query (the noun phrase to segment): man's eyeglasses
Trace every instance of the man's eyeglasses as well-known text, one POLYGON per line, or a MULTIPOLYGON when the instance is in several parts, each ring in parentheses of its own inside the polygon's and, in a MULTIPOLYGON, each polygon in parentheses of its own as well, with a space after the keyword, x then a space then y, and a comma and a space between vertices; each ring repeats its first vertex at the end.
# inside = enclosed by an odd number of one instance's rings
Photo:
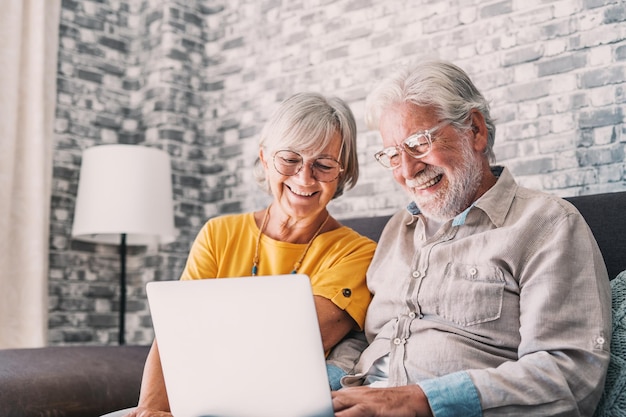
POLYGON ((450 123, 449 121, 445 121, 427 130, 417 132, 404 140, 401 144, 385 148, 374 155, 377 161, 384 167, 390 169, 398 168, 402 164, 401 152, 405 152, 412 157, 416 159, 423 158, 431 152, 432 148, 432 143, 434 139, 432 138, 433 132, 450 123))
MULTIPOLYGON (((338 178, 343 169, 340 163, 335 159, 328 157, 317 157, 310 164, 313 178, 321 182, 331 182, 338 178)), ((290 176, 298 174, 304 165, 303 157, 299 153, 288 150, 280 150, 274 154, 273 159, 274 167, 281 175, 290 176)))

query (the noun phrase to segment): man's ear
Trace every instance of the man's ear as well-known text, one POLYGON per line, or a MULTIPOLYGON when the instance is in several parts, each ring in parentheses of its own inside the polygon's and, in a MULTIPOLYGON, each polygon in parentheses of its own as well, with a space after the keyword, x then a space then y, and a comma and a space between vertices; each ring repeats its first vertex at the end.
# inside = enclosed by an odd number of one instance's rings
POLYGON ((488 132, 486 124, 484 117, 480 111, 475 109, 471 111, 470 115, 472 138, 472 145, 474 149, 480 152, 484 152, 487 147, 488 143, 488 132))

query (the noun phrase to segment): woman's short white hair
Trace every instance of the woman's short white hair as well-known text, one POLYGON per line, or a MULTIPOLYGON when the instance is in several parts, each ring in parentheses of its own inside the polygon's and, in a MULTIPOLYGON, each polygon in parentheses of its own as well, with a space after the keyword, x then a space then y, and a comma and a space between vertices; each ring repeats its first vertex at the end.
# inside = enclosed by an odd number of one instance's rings
MULTIPOLYGON (((352 112, 347 104, 342 99, 335 97, 326 97, 318 93, 304 92, 295 94, 282 102, 266 123, 261 133, 259 146, 269 153, 284 149, 288 149, 313 154, 321 153, 331 142, 336 133, 340 134, 342 141, 339 160, 344 170, 338 178, 337 190, 333 198, 340 196, 345 190, 353 187, 357 183, 359 172, 356 148, 356 123, 352 112)), ((255 167, 255 176, 258 183, 267 193, 271 192, 262 163, 257 159, 255 167)))

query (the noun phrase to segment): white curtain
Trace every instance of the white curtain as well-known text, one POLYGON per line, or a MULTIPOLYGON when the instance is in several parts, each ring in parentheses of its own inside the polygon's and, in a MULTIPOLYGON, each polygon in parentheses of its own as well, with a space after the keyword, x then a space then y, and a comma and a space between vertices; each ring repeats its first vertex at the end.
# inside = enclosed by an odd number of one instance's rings
POLYGON ((0 0, 0 348, 43 347, 47 342, 49 216, 50 208, 54 119, 54 108, 56 100, 56 70, 60 13, 60 0, 0 0))

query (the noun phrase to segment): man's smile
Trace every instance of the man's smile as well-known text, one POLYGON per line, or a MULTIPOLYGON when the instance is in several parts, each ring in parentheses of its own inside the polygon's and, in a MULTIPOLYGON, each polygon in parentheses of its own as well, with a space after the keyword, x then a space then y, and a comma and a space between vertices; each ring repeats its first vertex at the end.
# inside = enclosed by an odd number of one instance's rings
POLYGON ((419 190, 424 190, 435 185, 436 184, 440 182, 444 175, 440 174, 439 175, 424 182, 418 183, 414 180, 410 181, 407 181, 406 184, 408 187, 413 188, 419 190))

